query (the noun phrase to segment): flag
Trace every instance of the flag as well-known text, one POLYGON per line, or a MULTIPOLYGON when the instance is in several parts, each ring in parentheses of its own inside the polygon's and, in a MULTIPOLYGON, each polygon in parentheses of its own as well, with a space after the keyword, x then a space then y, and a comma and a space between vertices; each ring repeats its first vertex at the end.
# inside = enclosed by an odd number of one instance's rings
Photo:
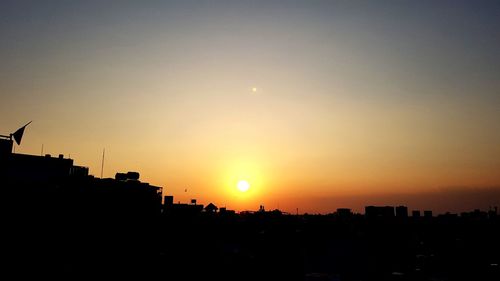
POLYGON ((22 137, 26 126, 30 124, 33 121, 31 121, 25 125, 12 134, 13 137, 17 144, 20 145, 21 143, 22 137))

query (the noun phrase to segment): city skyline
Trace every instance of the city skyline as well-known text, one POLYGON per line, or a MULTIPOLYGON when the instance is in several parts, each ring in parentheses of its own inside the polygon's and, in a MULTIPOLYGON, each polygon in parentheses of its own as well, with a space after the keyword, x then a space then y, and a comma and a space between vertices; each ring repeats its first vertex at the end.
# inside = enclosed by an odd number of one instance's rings
POLYGON ((1 3, 0 46, 0 86, 1 134, 13 132, 28 121, 33 120, 16 152, 37 155, 41 153, 70 155, 78 165, 88 166, 92 175, 100 176, 102 152, 106 148, 104 177, 112 177, 120 171, 139 171, 144 180, 185 202, 192 198, 237 210, 256 209, 259 205, 294 212, 327 213, 344 206, 359 211, 366 205, 408 205, 410 209, 468 211, 500 204, 500 86, 497 78, 500 73, 500 5, 493 1, 475 2, 457 1, 401 3, 390 1, 375 3, 347 3, 339 1, 260 1, 236 3, 227 1, 107 2, 94 1, 45 3, 6 1, 1 3), (251 188, 244 192, 237 190, 239 181, 247 181, 251 188))

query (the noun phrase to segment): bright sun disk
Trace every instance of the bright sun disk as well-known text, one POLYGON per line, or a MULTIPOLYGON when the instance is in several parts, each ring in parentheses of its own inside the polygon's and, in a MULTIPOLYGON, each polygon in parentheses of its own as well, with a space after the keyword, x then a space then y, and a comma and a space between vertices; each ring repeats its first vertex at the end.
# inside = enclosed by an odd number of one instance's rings
POLYGON ((249 187, 250 189, 250 184, 245 180, 241 180, 237 183, 237 187, 239 191, 244 192, 248 191, 249 187))

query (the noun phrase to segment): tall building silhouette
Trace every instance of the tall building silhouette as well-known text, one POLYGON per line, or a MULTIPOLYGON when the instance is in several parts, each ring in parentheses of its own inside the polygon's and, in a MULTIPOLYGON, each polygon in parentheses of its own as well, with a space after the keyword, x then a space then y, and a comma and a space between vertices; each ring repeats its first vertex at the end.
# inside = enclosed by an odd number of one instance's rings
POLYGON ((398 206, 395 208, 396 212, 396 217, 405 218, 409 217, 408 216, 408 208, 405 206, 398 206))

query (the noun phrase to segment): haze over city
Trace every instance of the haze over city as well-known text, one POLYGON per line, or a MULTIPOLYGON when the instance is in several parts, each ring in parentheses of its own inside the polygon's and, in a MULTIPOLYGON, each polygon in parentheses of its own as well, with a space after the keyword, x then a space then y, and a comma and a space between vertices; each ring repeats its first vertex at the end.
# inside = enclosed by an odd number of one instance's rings
POLYGON ((328 213, 342 206, 361 212, 365 205, 406 204, 409 208, 456 212, 500 205, 500 3, 496 1, 384 1, 364 2, 336 1, 139 1, 1 1, 0 6, 0 127, 3 133, 11 132, 33 119, 15 153, 64 155, 89 168, 92 174, 100 177, 103 148, 106 152, 103 177, 112 177, 119 171, 140 171, 142 180, 163 187, 164 194, 172 194, 181 202, 194 198, 236 210, 257 209, 259 205, 291 212, 328 213))

